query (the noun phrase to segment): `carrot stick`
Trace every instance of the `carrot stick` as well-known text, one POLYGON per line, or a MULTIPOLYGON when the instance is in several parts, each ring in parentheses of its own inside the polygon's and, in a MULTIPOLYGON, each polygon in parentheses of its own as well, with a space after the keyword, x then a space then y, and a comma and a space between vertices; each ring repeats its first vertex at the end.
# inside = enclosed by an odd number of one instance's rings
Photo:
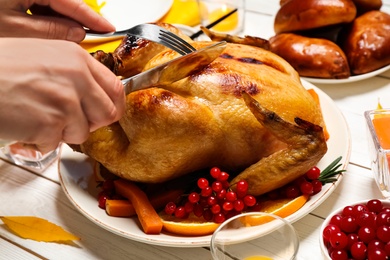
MULTIPOLYGON (((316 93, 314 89, 309 89, 307 90, 312 97, 319 106, 320 106, 320 102, 318 94, 316 93)), ((327 130, 326 126, 324 126, 323 129, 325 137, 325 140, 328 140, 330 136, 329 132, 327 130)))
POLYGON ((133 206, 129 200, 119 200, 107 199, 106 202, 106 211, 108 215, 116 217, 130 217, 136 215, 136 212, 133 206))
POLYGON ((118 193, 126 197, 132 204, 138 216, 138 218, 145 233, 148 234, 158 234, 161 232, 163 225, 161 220, 155 209, 154 209, 146 195, 138 186, 131 182, 123 179, 119 179, 114 181, 115 188, 118 193))
MULTIPOLYGON (((131 217, 137 214, 134 208, 130 201, 126 200, 106 200, 106 211, 108 215, 116 217, 131 217)), ((182 189, 170 189, 159 193, 153 194, 149 199, 152 206, 157 210, 165 206, 168 202, 176 200, 179 196, 183 194, 184 190, 182 189)), ((119 194, 123 196, 123 194, 119 194)))

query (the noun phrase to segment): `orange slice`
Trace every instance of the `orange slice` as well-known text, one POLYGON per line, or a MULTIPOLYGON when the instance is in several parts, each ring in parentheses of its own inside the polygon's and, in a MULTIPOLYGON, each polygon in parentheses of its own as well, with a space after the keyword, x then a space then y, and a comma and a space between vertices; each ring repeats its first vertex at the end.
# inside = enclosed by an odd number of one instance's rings
POLYGON ((186 219, 179 219, 173 216, 168 215, 164 213, 160 213, 160 217, 163 223, 163 229, 171 233, 186 236, 200 236, 209 235, 213 233, 217 229, 220 224, 213 222, 207 222, 202 219, 204 218, 199 218, 192 214, 186 219))
MULTIPOLYGON (((270 213, 278 216, 284 218, 292 214, 301 208, 307 201, 309 197, 308 195, 302 195, 292 199, 285 199, 269 200, 261 202, 260 207, 262 212, 270 213)), ((272 220, 274 218, 266 216, 259 217, 251 216, 247 216, 244 221, 248 225, 258 225, 263 224, 272 220)))

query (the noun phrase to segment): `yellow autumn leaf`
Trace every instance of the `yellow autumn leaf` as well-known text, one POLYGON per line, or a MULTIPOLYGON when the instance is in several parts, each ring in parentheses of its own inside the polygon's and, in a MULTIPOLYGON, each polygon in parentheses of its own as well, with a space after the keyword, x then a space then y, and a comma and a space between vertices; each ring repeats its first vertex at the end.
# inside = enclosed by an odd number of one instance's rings
POLYGON ((4 217, 0 217, 0 218, 7 227, 19 236, 26 239, 31 239, 37 241, 50 242, 54 242, 76 240, 80 240, 80 238, 66 231, 59 226, 44 219, 36 217, 30 216, 10 216, 4 217))

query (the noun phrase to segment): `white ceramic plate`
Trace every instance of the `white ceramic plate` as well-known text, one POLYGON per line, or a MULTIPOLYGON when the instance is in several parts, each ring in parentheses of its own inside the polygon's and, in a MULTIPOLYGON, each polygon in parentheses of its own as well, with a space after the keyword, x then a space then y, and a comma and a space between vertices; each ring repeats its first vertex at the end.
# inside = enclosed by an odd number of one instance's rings
MULTIPOLYGON (((211 236, 186 237, 163 233, 159 235, 146 235, 142 230, 136 218, 117 218, 108 216, 105 211, 99 208, 96 196, 97 190, 94 183, 92 174, 93 172, 91 159, 80 153, 74 152, 68 146, 64 146, 61 153, 61 159, 59 162, 59 170, 60 180, 64 191, 70 200, 80 212, 97 225, 123 237, 145 243, 164 246, 181 247, 196 247, 209 246, 211 236)), ((346 169, 349 161, 351 149, 351 141, 348 127, 342 114, 330 97, 310 83, 303 81, 305 88, 314 88, 319 96, 324 117, 330 136, 328 143, 328 151, 319 163, 318 168, 323 169, 339 156, 342 156, 342 169, 346 169)), ((328 184, 324 186, 321 192, 311 197, 309 201, 299 210, 286 218, 289 222, 294 222, 305 216, 321 204, 334 190, 341 180, 343 176, 339 176, 337 181, 333 184, 328 184)))
MULTIPOLYGON (((173 0, 144 0, 140 1, 110 0, 99 0, 98 3, 106 2, 100 11, 103 17, 104 17, 114 25, 118 31, 130 28, 136 25, 143 23, 155 22, 164 16, 170 9, 173 3, 173 0)), ((91 36, 87 36, 84 41, 89 42, 97 42, 106 40, 106 38, 91 36)))
POLYGON ((304 79, 312 83, 329 84, 336 84, 349 83, 364 80, 378 75, 390 69, 390 64, 386 66, 381 68, 377 70, 367 73, 350 77, 345 79, 327 79, 315 78, 301 77, 304 79))

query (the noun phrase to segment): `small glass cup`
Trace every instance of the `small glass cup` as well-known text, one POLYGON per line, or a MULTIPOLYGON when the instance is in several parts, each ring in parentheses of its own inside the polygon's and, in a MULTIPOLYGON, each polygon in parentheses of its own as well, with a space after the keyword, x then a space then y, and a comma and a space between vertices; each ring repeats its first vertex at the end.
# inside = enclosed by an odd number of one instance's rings
POLYGON ((240 214, 225 221, 213 234, 210 245, 213 260, 230 260, 234 259, 247 260, 290 260, 295 259, 299 248, 299 238, 293 226, 286 220, 276 215, 262 212, 249 212, 240 214))
POLYGON ((43 171, 52 163, 58 158, 60 150, 60 145, 54 150, 45 154, 33 149, 29 146, 22 143, 15 142, 11 142, 5 145, 0 148, 0 150, 6 159, 15 164, 24 167, 43 171))
POLYGON ((368 137, 368 144, 371 162, 371 167, 374 174, 374 177, 378 187, 382 194, 386 199, 390 198, 390 129, 390 109, 379 109, 373 110, 365 111, 364 115, 366 120, 368 137))
POLYGON ((200 19, 202 25, 206 26, 212 23, 237 8, 237 11, 210 29, 218 32, 230 34, 234 35, 238 35, 244 31, 245 23, 245 0, 197 0, 199 5, 200 19))

